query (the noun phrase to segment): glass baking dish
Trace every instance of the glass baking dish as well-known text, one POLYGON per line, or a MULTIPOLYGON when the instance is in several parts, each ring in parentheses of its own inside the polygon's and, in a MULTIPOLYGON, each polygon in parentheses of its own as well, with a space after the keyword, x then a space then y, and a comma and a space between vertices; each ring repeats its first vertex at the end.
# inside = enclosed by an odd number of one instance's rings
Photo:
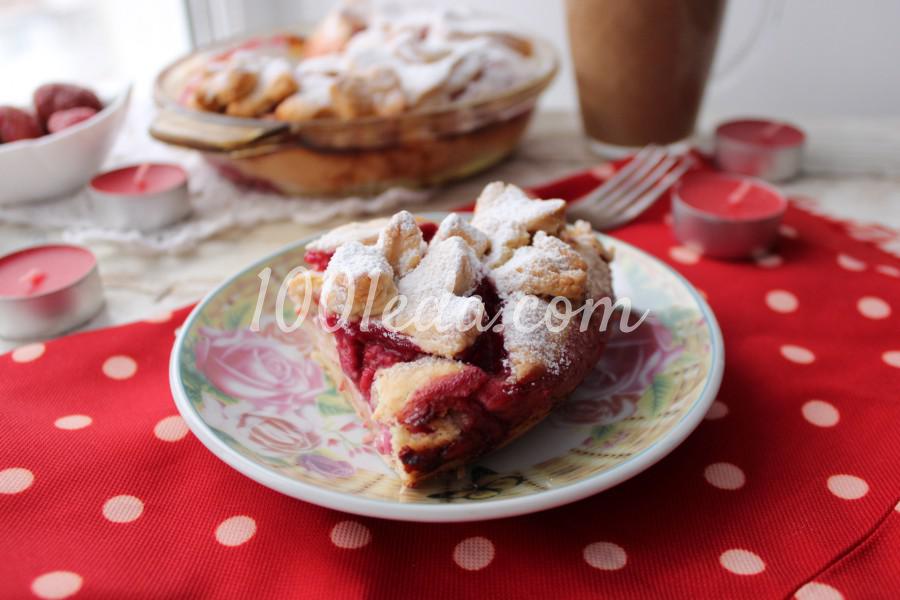
POLYGON ((240 184, 289 195, 320 196, 371 195, 392 187, 420 187, 436 185, 477 173, 499 162, 511 152, 523 134, 540 94, 546 89, 558 70, 558 57, 552 45, 537 36, 522 35, 531 42, 535 64, 534 77, 516 87, 474 102, 456 102, 391 117, 366 117, 349 120, 329 118, 298 122, 288 122, 265 118, 247 119, 190 109, 181 100, 186 86, 211 56, 243 44, 252 44, 265 36, 226 42, 189 54, 166 67, 156 79, 153 95, 159 111, 149 130, 153 137, 167 143, 197 150, 224 176, 240 184))

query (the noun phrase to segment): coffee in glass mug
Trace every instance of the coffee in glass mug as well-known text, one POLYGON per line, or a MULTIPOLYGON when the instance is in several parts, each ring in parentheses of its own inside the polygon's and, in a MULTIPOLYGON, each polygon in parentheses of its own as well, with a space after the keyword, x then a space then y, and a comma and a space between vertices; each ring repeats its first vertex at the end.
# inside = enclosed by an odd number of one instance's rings
POLYGON ((674 144, 685 141, 692 135, 716 48, 726 0, 567 0, 567 15, 570 44, 575 70, 583 126, 594 148, 602 154, 614 156, 647 144, 674 144))

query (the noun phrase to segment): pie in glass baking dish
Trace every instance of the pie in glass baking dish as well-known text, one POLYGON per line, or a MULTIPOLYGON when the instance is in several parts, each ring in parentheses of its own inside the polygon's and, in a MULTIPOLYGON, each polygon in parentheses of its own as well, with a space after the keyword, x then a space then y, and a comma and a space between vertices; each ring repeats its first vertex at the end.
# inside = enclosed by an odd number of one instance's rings
POLYGON ((437 224, 419 220, 404 210, 389 218, 340 226, 307 245, 306 262, 314 268, 297 274, 291 282, 289 295, 304 318, 304 327, 315 336, 319 358, 371 430, 376 448, 407 487, 433 475, 460 467, 520 436, 547 416, 554 406, 581 383, 603 353, 607 338, 605 316, 614 299, 609 266, 612 257, 586 222, 565 223, 565 201, 532 199, 517 187, 497 182, 487 186, 478 199, 471 220, 454 213, 437 224))
POLYGON ((509 18, 459 6, 441 6, 430 3, 396 3, 343 1, 314 28, 299 25, 199 49, 169 65, 157 77, 153 95, 160 109, 149 130, 157 140, 200 151, 222 176, 252 188, 305 197, 370 196, 395 187, 410 188, 435 185, 481 172, 509 154, 522 137, 541 93, 547 88, 558 70, 557 52, 548 41, 517 26, 509 18))

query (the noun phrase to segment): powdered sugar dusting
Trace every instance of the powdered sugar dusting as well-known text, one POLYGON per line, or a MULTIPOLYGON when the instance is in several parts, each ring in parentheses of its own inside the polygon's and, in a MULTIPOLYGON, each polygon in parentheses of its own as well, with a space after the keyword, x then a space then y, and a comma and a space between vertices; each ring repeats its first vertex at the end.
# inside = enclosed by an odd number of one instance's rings
POLYGON ((460 296, 470 295, 482 277, 482 271, 477 257, 469 246, 460 237, 452 237, 445 240, 431 244, 426 255, 416 269, 401 279, 398 285, 400 293, 413 297, 429 295, 435 297, 447 292, 460 296))
POLYGON ((488 256, 487 265, 492 268, 498 267, 511 257, 513 249, 530 244, 530 234, 540 230, 555 234, 563 225, 565 202, 559 199, 549 200, 532 200, 518 187, 498 182, 487 185, 477 200, 472 225, 485 234, 490 241, 491 248, 488 256))
POLYGON ((464 240, 472 249, 476 254, 480 256, 484 254, 488 247, 489 243, 487 236, 482 232, 474 227, 466 220, 457 213, 451 213, 442 220, 432 240, 432 245, 444 240, 456 236, 464 240))
POLYGON ((372 246, 367 246, 355 241, 351 241, 340 246, 336 249, 325 272, 326 281, 339 274, 343 274, 353 279, 357 279, 363 276, 375 277, 382 276, 393 278, 393 271, 389 263, 380 250, 372 246))
POLYGON ((542 230, 554 233, 561 226, 566 202, 560 199, 536 200, 529 198, 524 191, 514 185, 495 182, 486 187, 476 202, 476 210, 471 223, 490 237, 494 228, 503 223, 517 223, 530 232, 542 230))
POLYGON ((400 211, 391 218, 379 234, 376 246, 380 249, 391 264, 397 276, 403 276, 418 265, 422 257, 427 252, 427 245, 424 241, 421 230, 412 214, 407 211, 400 211))
POLYGON ((429 245, 424 243, 419 226, 411 214, 403 210, 384 222, 373 244, 375 226, 363 224, 319 239, 319 247, 345 236, 357 238, 338 247, 325 273, 326 283, 338 272, 351 280, 379 275, 389 277, 389 288, 377 290, 379 299, 403 301, 380 312, 382 324, 391 331, 407 335, 425 352, 454 359, 478 337, 485 309, 482 299, 471 296, 485 276, 490 277, 502 302, 500 316, 512 379, 523 377, 538 366, 556 374, 571 363, 566 344, 572 322, 556 315, 572 314, 593 291, 604 297, 609 296, 607 253, 586 223, 563 227, 562 201, 531 200, 518 188, 499 183, 489 185, 480 196, 472 225, 456 214, 446 217, 429 245), (482 260, 480 256, 488 244, 491 252, 482 260))
POLYGON ((532 245, 518 248, 507 262, 493 271, 492 275, 499 295, 505 297, 514 292, 521 291, 551 297, 562 296, 579 301, 583 298, 587 274, 587 264, 575 250, 560 239, 540 231, 535 234, 532 245))
MULTIPOLYGON (((413 106, 429 103, 445 102, 461 93, 465 94, 467 100, 487 97, 529 79, 537 67, 533 58, 513 48, 516 36, 500 22, 493 22, 464 9, 408 8, 404 11, 371 15, 366 29, 351 38, 343 54, 342 70, 348 73, 363 74, 377 68, 386 69, 396 74, 407 104, 413 106), (479 77, 488 70, 504 76, 479 77)), ((524 40, 518 40, 520 45, 528 45, 524 40)))
MULTIPOLYGON (((508 353, 508 363, 514 375, 521 376, 537 365, 544 365, 551 373, 559 373, 561 369, 569 364, 569 358, 566 353, 564 341, 567 331, 566 327, 557 332, 550 328, 546 320, 550 303, 542 298, 518 292, 508 297, 501 311, 501 318, 503 325, 504 345, 508 353)), ((556 328, 559 324, 552 320, 550 324, 556 328)))
POLYGON ((389 218, 379 218, 367 221, 348 223, 331 230, 307 245, 307 249, 328 252, 334 252, 340 245, 353 241, 368 245, 376 242, 382 229, 387 225, 389 218))

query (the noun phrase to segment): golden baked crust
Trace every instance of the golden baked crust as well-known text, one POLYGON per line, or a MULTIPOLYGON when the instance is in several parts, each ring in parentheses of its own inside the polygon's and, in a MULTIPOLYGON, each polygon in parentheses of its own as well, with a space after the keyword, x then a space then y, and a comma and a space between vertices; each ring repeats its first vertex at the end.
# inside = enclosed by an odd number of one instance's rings
POLYGON ((432 239, 432 243, 439 242, 454 236, 459 237, 469 245, 478 257, 482 257, 488 249, 489 243, 488 237, 478 229, 473 226, 458 213, 452 213, 442 220, 435 234, 432 239))
MULTIPOLYGON (((323 276, 311 279, 301 274, 290 285, 292 297, 302 298, 306 287, 312 284, 328 312, 350 318, 361 316, 369 304, 369 316, 378 317, 388 308, 384 326, 404 335, 429 354, 451 358, 461 355, 477 338, 484 310, 481 299, 471 296, 486 276, 512 312, 518 299, 528 305, 507 316, 543 314, 553 298, 566 298, 574 308, 586 299, 611 296, 610 255, 585 221, 563 227, 565 203, 561 200, 534 200, 516 186, 495 183, 488 185, 478 199, 471 225, 455 213, 445 218, 430 243, 426 244, 414 216, 405 210, 389 218, 344 225, 329 232, 307 246, 312 250, 334 253, 323 276), (510 246, 509 230, 524 232, 514 249, 510 246), (498 246, 509 252, 507 259, 496 265, 498 246)), ((510 322, 505 340, 517 372, 523 374, 534 364, 553 362, 553 354, 526 356, 527 334, 519 341, 510 322)), ((540 342, 543 350, 560 344, 551 337, 540 342)))
POLYGON ((525 192, 516 186, 499 182, 494 182, 487 185, 477 199, 472 221, 472 225, 489 236, 496 225, 506 223, 516 223, 530 233, 541 231, 554 235, 564 225, 565 209, 565 201, 560 199, 536 200, 529 198, 525 192))
POLYGON ((476 202, 472 225, 490 238, 490 250, 487 261, 488 268, 497 268, 507 261, 513 254, 516 249, 528 245, 532 232, 543 231, 553 234, 561 228, 564 222, 565 201, 557 200, 533 201, 519 188, 513 185, 495 182, 485 187, 476 202))
POLYGON ((470 11, 394 6, 377 9, 367 5, 343 3, 326 16, 306 40, 293 39, 287 44, 278 36, 211 57, 197 94, 189 101, 194 108, 245 117, 258 117, 271 114, 282 120, 301 122, 324 117, 348 120, 371 116, 392 117, 415 110, 494 97, 531 79, 542 66, 534 55, 531 40, 502 23, 470 11), (252 76, 260 82, 244 80, 239 87, 233 79, 252 76), (290 69, 281 68, 286 60, 290 69))
POLYGON ((298 91, 298 85, 289 71, 282 71, 273 75, 269 81, 261 80, 250 94, 228 104, 225 111, 228 115, 247 118, 257 117, 269 113, 277 104, 298 91))
POLYGON ((350 319, 362 316, 368 308, 369 314, 373 316, 380 315, 386 304, 397 295, 397 290, 392 267, 379 249, 371 246, 365 246, 357 242, 350 242, 339 247, 335 252, 324 274, 324 280, 321 287, 320 302, 330 314, 338 315, 345 319, 350 319))
POLYGON ((391 449, 390 456, 394 466, 404 484, 410 486, 420 479, 419 475, 406 471, 398 457, 403 448, 410 448, 416 451, 425 451, 436 446, 445 446, 457 438, 460 432, 459 427, 449 418, 439 418, 432 422, 429 433, 411 431, 399 421, 399 416, 406 406, 408 401, 419 390, 424 388, 437 379, 462 373, 467 367, 464 363, 448 359, 425 357, 412 362, 396 364, 380 370, 376 376, 371 389, 371 400, 374 411, 372 416, 375 422, 387 428, 390 433, 391 449))
POLYGON ((396 275, 402 277, 414 269, 420 262, 428 247, 423 238, 421 230, 412 214, 407 211, 401 211, 390 218, 379 233, 376 244, 391 265, 396 275))
POLYGON ((575 312, 589 301, 612 297, 608 253, 586 222, 565 225, 563 200, 533 200, 517 187, 492 183, 479 198, 471 223, 456 214, 446 217, 427 244, 416 218, 405 210, 387 219, 340 227, 309 245, 310 250, 333 253, 323 274, 296 277, 288 290, 295 301, 307 293, 317 294, 329 320, 353 333, 353 322, 367 314, 387 345, 354 351, 353 376, 370 402, 365 414, 384 443, 380 448, 407 486, 432 474, 464 463, 486 449, 504 444, 544 417, 556 401, 577 385, 600 355, 605 335, 579 329, 582 320, 563 321, 564 303, 575 312), (479 353, 501 352, 501 365, 479 359, 479 353), (485 329, 492 314, 499 318, 499 327, 485 329), (521 232, 513 247, 509 231, 521 232), (494 266, 503 253, 507 258, 494 266))
POLYGON ((564 297, 577 302, 584 298, 587 279, 587 264, 579 253, 565 242, 542 231, 537 231, 531 245, 517 248, 506 262, 493 270, 492 275, 497 291, 501 296, 519 292, 552 298, 557 296, 564 297))
MULTIPOLYGON (((207 158, 220 168, 222 175, 239 183, 262 181, 276 181, 280 192, 308 197, 327 197, 353 195, 368 195, 394 187, 433 186, 464 177, 495 164, 510 152, 521 137, 530 117, 530 111, 504 121, 498 121, 465 133, 421 139, 415 138, 372 148, 356 148, 343 152, 302 145, 291 145, 273 153, 254 153, 221 158, 211 153, 207 158)), ((291 100, 293 96, 282 102, 279 108, 291 100)))
POLYGON ((207 111, 220 112, 230 104, 239 101, 253 91, 258 81, 257 73, 242 66, 235 66, 217 70, 212 70, 207 72, 192 94, 191 99, 193 106, 207 111))
POLYGON ((307 245, 307 249, 332 253, 340 246, 346 243, 354 241, 367 245, 376 243, 382 230, 389 222, 389 218, 378 218, 361 222, 351 222, 335 228, 326 233, 307 245))
POLYGON ((332 86, 330 95, 332 108, 338 117, 348 120, 373 115, 387 117, 402 114, 407 108, 406 101, 400 86, 400 81, 393 71, 382 68, 374 68, 363 73, 338 79, 332 86))
POLYGON ((478 259, 473 250, 458 236, 432 244, 418 267, 398 281, 398 293, 407 299, 407 304, 398 310, 388 327, 403 333, 426 352, 445 357, 455 357, 468 348, 479 334, 478 326, 484 313, 484 305, 479 298, 471 296, 482 276, 478 259))
POLYGON ((566 242, 582 257, 587 267, 586 291, 589 298, 600 299, 610 294, 612 289, 611 273, 608 265, 614 258, 613 250, 604 247, 597 237, 590 224, 583 220, 579 220, 574 224, 565 226, 560 233, 560 239, 566 242))

